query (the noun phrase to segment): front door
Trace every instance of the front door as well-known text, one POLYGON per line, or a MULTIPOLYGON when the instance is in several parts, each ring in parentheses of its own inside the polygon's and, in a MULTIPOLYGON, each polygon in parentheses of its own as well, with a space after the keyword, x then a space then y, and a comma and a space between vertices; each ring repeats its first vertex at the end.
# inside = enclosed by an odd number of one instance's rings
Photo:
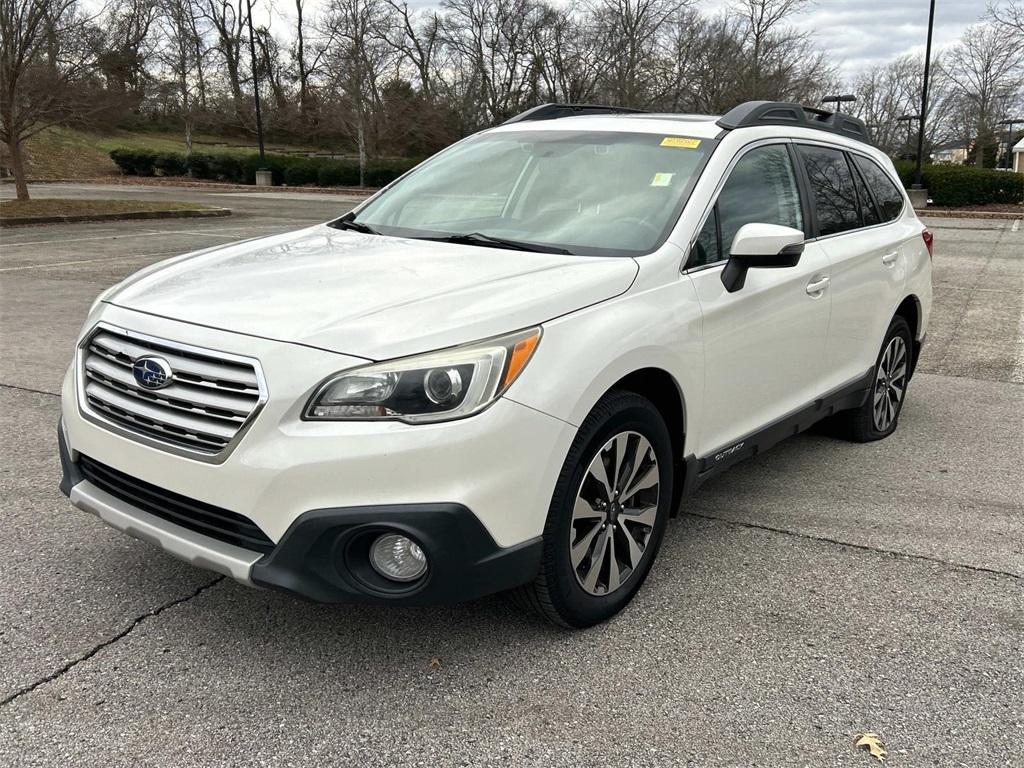
POLYGON ((720 277, 734 236, 747 223, 777 224, 806 231, 806 208, 801 200, 792 155, 786 142, 749 148, 736 160, 692 249, 687 268, 702 309, 705 358, 705 387, 703 413, 695 449, 698 458, 729 450, 745 437, 803 407, 822 394, 825 348, 830 316, 829 261, 821 246, 809 241, 796 267, 749 270, 744 287, 733 293, 726 292, 720 277))

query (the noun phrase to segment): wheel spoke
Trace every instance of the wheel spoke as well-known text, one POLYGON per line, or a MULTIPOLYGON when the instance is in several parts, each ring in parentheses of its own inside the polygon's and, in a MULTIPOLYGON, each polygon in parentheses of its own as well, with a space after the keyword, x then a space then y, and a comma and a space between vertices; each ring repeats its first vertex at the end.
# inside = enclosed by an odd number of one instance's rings
POLYGON ((628 474, 623 472, 620 476, 620 484, 617 486, 620 491, 620 499, 624 501, 632 495, 631 488, 634 484, 638 474, 650 449, 650 444, 644 437, 638 436, 632 455, 630 462, 628 474))
POLYGON ((624 503, 631 499, 638 493, 658 485, 660 478, 657 466, 656 464, 651 464, 634 483, 621 494, 620 500, 624 503))
POLYGON ((635 570, 642 556, 642 550, 633 535, 628 526, 623 522, 620 527, 626 542, 630 568, 631 570, 635 570))
POLYGON ((598 453, 588 469, 588 474, 596 480, 603 489, 605 494, 605 501, 610 502, 614 495, 614 488, 606 466, 604 461, 603 451, 598 453))
POLYGON ((622 488, 622 482, 628 449, 629 437, 626 432, 617 436, 613 442, 613 456, 614 460, 611 477, 613 478, 612 487, 613 491, 622 488))
POLYGON ((603 519, 606 515, 605 511, 594 509, 591 504, 580 496, 577 496, 573 511, 572 520, 577 521, 591 519, 603 519))
POLYGON ((595 523, 593 527, 572 546, 571 553, 571 561, 574 569, 578 567, 590 549, 593 542, 594 538, 602 529, 601 523, 595 523))
POLYGON ((589 570, 583 583, 583 587, 589 592, 594 593, 607 551, 608 546, 609 533, 610 529, 606 529, 602 530, 595 547, 588 566, 589 570))
POLYGON ((655 523, 657 515, 657 506, 649 506, 637 509, 624 509, 620 515, 620 520, 626 523, 635 523, 644 525, 649 527, 653 527, 655 523))
POLYGON ((607 542, 609 570, 608 577, 607 592, 611 592, 617 589, 620 585, 620 572, 615 550, 615 537, 613 534, 613 530, 609 529, 608 533, 607 542))

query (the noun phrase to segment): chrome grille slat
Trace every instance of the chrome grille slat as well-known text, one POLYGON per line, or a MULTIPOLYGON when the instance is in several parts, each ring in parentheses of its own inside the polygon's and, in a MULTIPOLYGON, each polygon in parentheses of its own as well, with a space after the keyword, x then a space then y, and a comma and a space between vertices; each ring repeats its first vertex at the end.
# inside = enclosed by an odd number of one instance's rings
POLYGON ((119 330, 101 323, 82 344, 79 368, 79 389, 84 411, 92 411, 93 419, 148 444, 174 451, 200 454, 207 461, 219 461, 247 427, 265 400, 265 390, 257 363, 248 359, 119 330), (147 356, 157 356, 166 360, 172 370, 171 383, 158 389, 145 389, 136 381, 133 371, 135 360, 147 356))
POLYGON ((164 348, 159 345, 145 346, 132 340, 120 338, 109 333, 100 332, 91 339, 91 346, 99 346, 118 357, 134 360, 145 355, 158 355, 166 359, 176 373, 224 384, 226 389, 232 390, 238 388, 249 389, 258 392, 258 380, 253 369, 233 363, 223 363, 215 358, 205 361, 184 355, 170 348, 164 348))
POLYGON ((258 397, 219 392, 219 391, 174 383, 159 390, 145 390, 138 386, 130 370, 124 367, 112 364, 99 357, 87 359, 85 366, 88 374, 96 374, 128 390, 127 394, 138 396, 150 401, 160 401, 172 407, 183 407, 210 415, 239 421, 243 421, 257 403, 258 397), (191 404, 191 406, 175 406, 174 401, 191 404))
POLYGON ((203 434, 230 440, 235 431, 234 426, 201 416, 179 411, 131 398, 112 388, 106 387, 94 380, 87 383, 85 391, 87 397, 108 403, 125 411, 171 428, 193 433, 203 434))

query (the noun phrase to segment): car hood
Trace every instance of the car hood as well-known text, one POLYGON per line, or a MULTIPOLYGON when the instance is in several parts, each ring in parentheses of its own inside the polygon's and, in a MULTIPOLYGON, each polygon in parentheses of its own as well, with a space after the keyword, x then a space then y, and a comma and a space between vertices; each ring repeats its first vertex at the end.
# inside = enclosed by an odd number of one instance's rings
POLYGON ((634 259, 555 255, 360 234, 322 225, 291 233, 241 242, 181 256, 150 268, 126 280, 103 300, 121 307, 209 327, 316 347, 376 361, 473 341, 527 327, 626 292, 639 270, 634 259))

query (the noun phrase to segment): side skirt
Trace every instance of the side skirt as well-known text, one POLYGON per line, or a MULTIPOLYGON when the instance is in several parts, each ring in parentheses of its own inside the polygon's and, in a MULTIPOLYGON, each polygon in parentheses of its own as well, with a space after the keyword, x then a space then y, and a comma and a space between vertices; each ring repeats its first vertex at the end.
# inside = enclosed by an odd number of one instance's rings
POLYGON ((841 411, 860 407, 871 393, 874 371, 872 367, 861 377, 826 394, 809 404, 761 429, 702 457, 691 455, 684 458, 685 470, 682 496, 688 496, 704 483, 741 461, 758 455, 786 438, 806 430, 819 421, 841 411))

